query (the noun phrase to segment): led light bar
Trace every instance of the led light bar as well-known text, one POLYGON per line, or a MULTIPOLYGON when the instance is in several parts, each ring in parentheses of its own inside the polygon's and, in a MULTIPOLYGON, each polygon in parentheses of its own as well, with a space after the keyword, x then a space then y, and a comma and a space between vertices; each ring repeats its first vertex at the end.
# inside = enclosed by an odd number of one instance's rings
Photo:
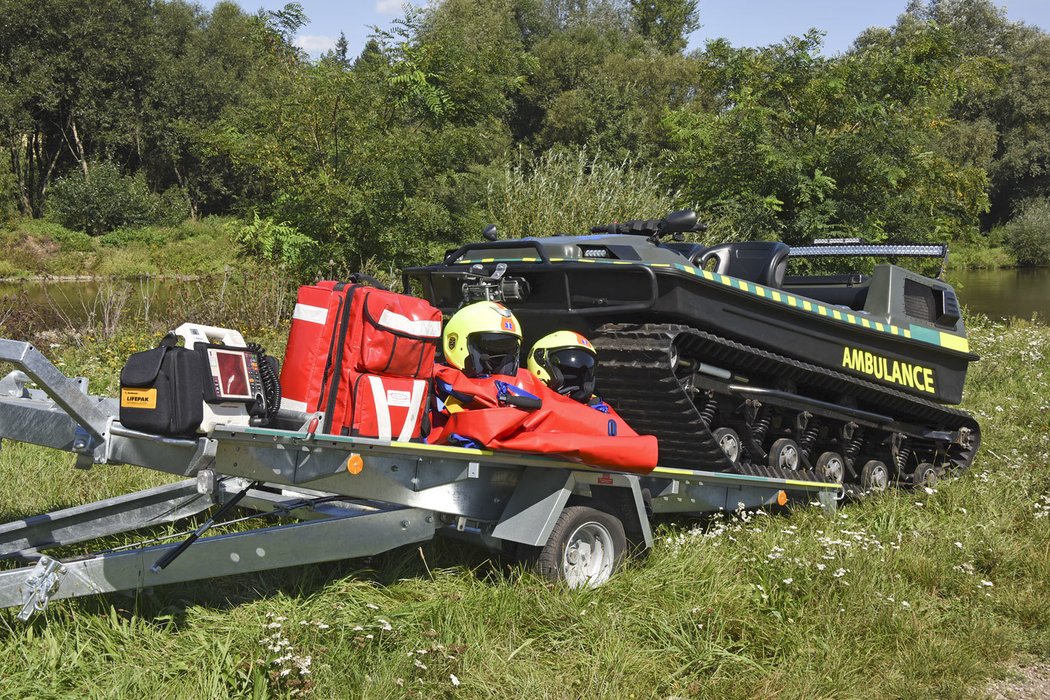
POLYGON ((814 245, 791 247, 790 257, 812 257, 831 256, 835 257, 884 256, 944 258, 947 253, 947 244, 859 244, 852 241, 845 243, 832 243, 823 240, 814 245))

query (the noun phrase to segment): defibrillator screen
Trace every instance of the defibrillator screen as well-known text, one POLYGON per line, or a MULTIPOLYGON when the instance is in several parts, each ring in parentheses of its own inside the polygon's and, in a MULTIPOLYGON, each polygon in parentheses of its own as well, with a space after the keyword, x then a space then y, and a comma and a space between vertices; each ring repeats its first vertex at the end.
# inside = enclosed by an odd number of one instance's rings
POLYGON ((209 348, 208 353, 210 369, 215 390, 215 398, 225 400, 245 400, 254 398, 249 375, 247 352, 239 351, 233 351, 214 348, 209 348))

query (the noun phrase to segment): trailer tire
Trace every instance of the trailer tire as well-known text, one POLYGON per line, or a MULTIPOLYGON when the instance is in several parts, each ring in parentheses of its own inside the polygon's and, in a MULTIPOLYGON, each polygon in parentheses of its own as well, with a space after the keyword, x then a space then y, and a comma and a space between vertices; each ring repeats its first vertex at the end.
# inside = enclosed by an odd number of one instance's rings
POLYGON ((538 574, 552 581, 563 581, 571 588, 596 587, 606 582, 621 565, 626 551, 626 537, 622 522, 613 514, 601 509, 582 505, 570 505, 563 509, 545 545, 541 548, 533 566, 538 574))

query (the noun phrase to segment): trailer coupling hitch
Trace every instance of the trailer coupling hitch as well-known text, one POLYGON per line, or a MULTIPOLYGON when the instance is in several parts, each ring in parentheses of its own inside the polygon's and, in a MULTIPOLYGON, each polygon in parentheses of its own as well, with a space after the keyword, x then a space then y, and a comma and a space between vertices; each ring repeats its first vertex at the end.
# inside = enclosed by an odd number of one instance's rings
POLYGON ((41 556, 29 578, 26 579, 23 604, 16 618, 22 621, 27 621, 33 613, 43 611, 52 597, 58 590, 62 577, 66 572, 66 567, 62 562, 47 556, 41 556))

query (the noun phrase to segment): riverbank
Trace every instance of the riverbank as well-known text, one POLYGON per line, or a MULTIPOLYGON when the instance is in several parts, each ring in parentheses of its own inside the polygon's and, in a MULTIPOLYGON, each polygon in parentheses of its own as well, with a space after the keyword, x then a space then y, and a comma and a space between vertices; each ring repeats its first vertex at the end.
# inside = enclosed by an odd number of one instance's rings
POLYGON ((0 281, 74 281, 116 278, 155 277, 186 278, 222 273, 226 268, 240 264, 237 255, 239 248, 233 237, 230 218, 209 217, 201 220, 188 220, 175 227, 157 226, 119 230, 95 238, 44 220, 18 219, 0 228, 0 281))

